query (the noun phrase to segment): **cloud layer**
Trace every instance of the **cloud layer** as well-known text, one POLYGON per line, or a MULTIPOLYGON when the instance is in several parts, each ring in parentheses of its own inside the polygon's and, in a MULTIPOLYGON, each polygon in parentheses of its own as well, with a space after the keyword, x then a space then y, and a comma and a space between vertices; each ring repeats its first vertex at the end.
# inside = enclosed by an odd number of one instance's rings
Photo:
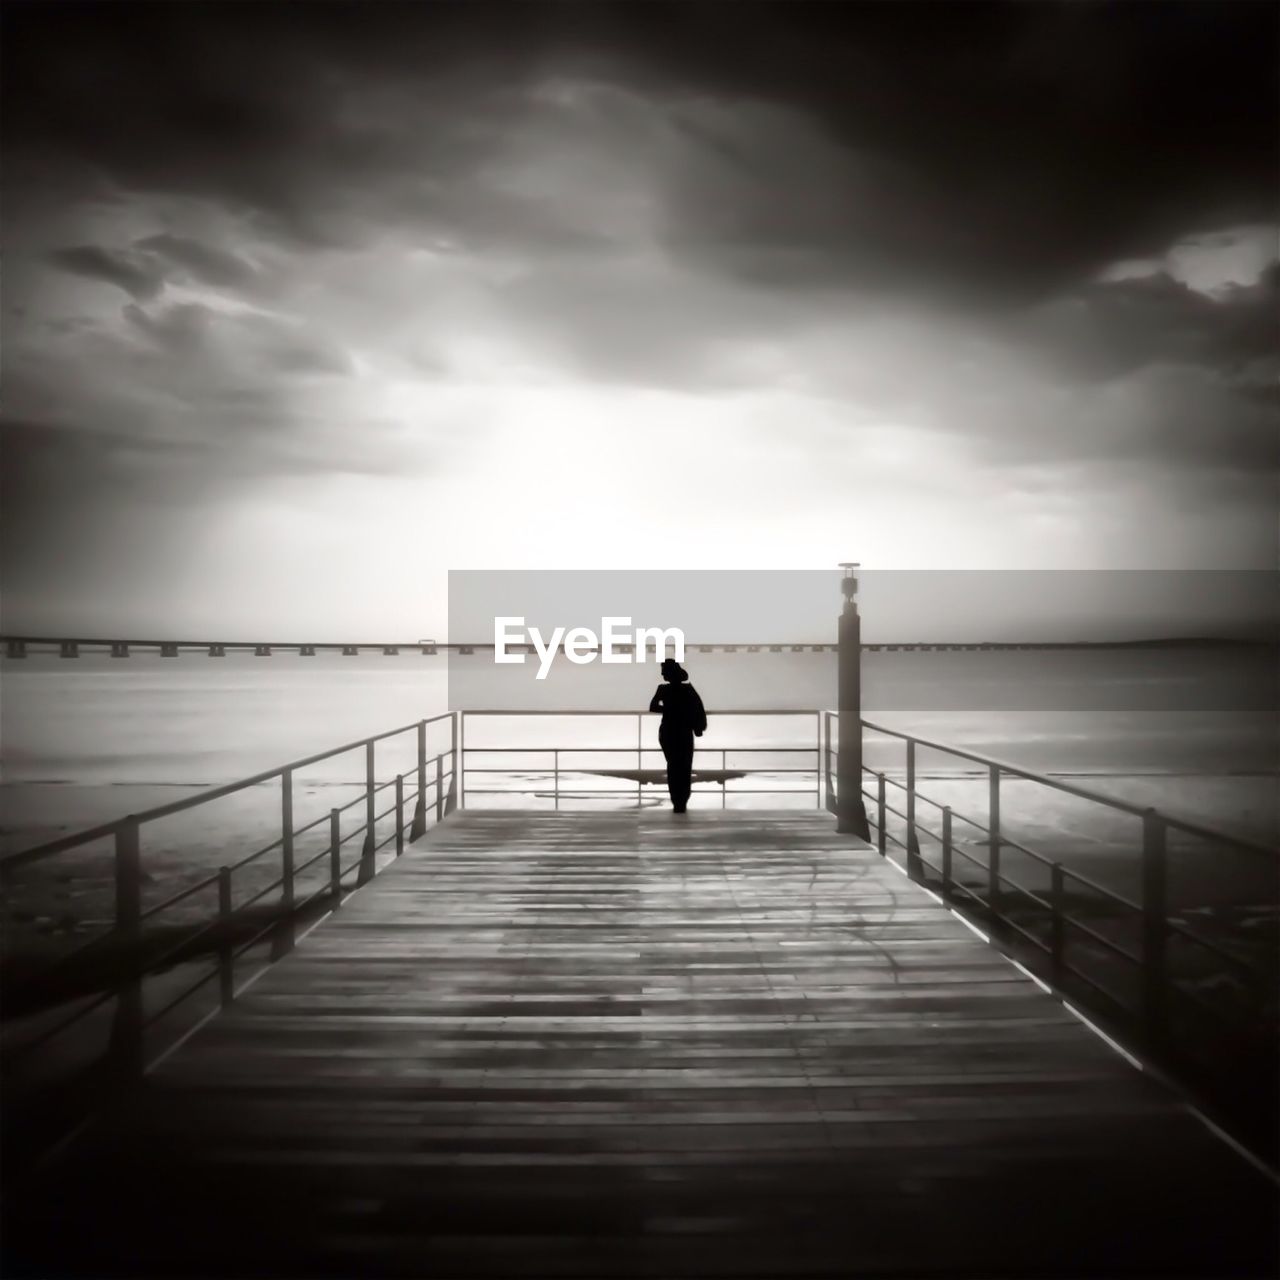
MULTIPOLYGON (((1277 353, 1275 11, 1248 5, 737 5, 639 5, 9 6, 5 11, 3 141, 8 176, 4 377, 7 612, 33 618, 99 609, 124 572, 151 577, 167 608, 203 608, 182 573, 228 581, 216 538, 201 538, 185 571, 147 550, 199 518, 203 529, 325 525, 335 531, 331 579, 354 583, 369 536, 422 548, 417 564, 431 574, 480 549, 498 564, 524 553, 530 527, 543 530, 557 565, 591 554, 573 533, 600 508, 619 517, 614 557, 701 555, 716 563, 822 563, 855 544, 898 564, 1207 565, 1274 561, 1277 353), (476 513, 478 527, 465 545, 438 522, 447 511, 476 513), (682 499, 650 530, 664 486, 682 499), (70 508, 83 536, 53 535, 70 508)), ((286 534, 248 575, 267 596, 307 558, 286 534)))

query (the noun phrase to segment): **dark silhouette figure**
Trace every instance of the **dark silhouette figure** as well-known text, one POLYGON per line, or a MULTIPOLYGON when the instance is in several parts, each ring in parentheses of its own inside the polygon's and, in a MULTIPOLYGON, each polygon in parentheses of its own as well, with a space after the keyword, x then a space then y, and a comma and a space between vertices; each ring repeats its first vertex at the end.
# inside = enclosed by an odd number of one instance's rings
POLYGON ((651 701, 649 711, 663 714, 658 738, 666 760, 669 792, 674 812, 684 814, 691 793, 694 738, 701 735, 707 727, 706 713, 698 693, 688 681, 688 674, 673 658, 663 660, 661 671, 667 683, 659 685, 651 701))

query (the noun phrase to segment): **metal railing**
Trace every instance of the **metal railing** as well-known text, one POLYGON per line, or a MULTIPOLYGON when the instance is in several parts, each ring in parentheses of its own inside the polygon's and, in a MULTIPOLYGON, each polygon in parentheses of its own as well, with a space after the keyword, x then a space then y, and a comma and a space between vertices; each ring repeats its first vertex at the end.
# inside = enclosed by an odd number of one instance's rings
POLYGON ((456 804, 458 720, 450 713, 418 721, 11 854, 0 860, 0 891, 9 898, 23 872, 49 870, 62 855, 110 840, 114 888, 111 926, 48 960, 9 991, 3 1066, 8 1074, 113 1003, 105 1059, 89 1065, 108 1066, 113 1077, 137 1077, 172 1045, 148 1043, 148 1030, 216 980, 216 1010, 227 1005, 261 970, 294 947, 298 923, 318 908, 338 909, 345 895, 367 882, 379 870, 378 855, 390 847, 392 859, 426 831, 429 808, 439 822, 456 804), (148 824, 275 781, 279 783, 279 835, 272 841, 144 908, 144 833, 148 824), (294 806, 299 771, 352 752, 363 752, 364 780, 355 798, 302 825, 295 825, 294 806), (207 918, 176 927, 177 938, 157 948, 147 931, 157 930, 162 916, 216 889, 217 907, 207 918), (72 1000, 40 999, 86 962, 114 976, 102 989, 72 1000), (414 768, 377 780, 377 746, 407 735, 417 737, 414 768), (25 995, 35 994, 35 1006, 72 1003, 76 1007, 14 1035, 14 1013, 30 1004, 25 995), (235 877, 279 854, 278 874, 238 902, 234 901, 235 877), (201 972, 175 992, 164 989, 148 1009, 148 983, 179 967, 200 963, 201 972), (249 977, 237 972, 237 962, 270 942, 271 952, 249 977), (448 722, 448 745, 428 755, 428 730, 448 722), (247 916, 274 894, 279 897, 265 924, 247 916), (362 820, 344 830, 344 814, 362 809, 362 820), (344 848, 360 838, 359 853, 344 861, 344 848), (382 836, 378 823, 391 820, 382 836), (314 853, 301 846, 320 845, 314 853))
MULTIPOLYGON (((1264 844, 1114 797, 1073 782, 863 719, 864 730, 902 743, 906 755, 898 778, 863 763, 863 775, 872 785, 862 787, 875 846, 887 857, 890 844, 905 854, 904 869, 913 878, 937 888, 948 902, 990 927, 999 928, 1049 984, 1107 1018, 1112 1029, 1136 1042, 1134 1047, 1166 1065, 1187 1063, 1187 1004, 1210 1020, 1217 1036, 1268 1037, 1274 1052, 1276 1011, 1265 1004, 1278 995, 1276 955, 1246 954, 1170 917, 1170 838, 1185 837, 1246 857, 1269 878, 1274 893, 1278 852, 1264 844), (1022 780, 1137 820, 1140 894, 1135 898, 1012 836, 1002 810, 1004 782, 1022 780), (986 815, 964 814, 919 790, 918 753, 923 748, 978 767, 963 780, 986 788, 986 815), (1177 973, 1170 954, 1176 943, 1198 951, 1210 966, 1244 981, 1253 995, 1243 999, 1245 1008, 1207 997, 1177 973), (1072 958, 1072 942, 1082 938, 1130 975, 1127 995, 1072 958), (1043 883, 1033 887, 1010 875, 1005 856, 1011 853, 1039 871, 1043 883), (1120 923, 1111 937, 1099 925, 1104 917, 1120 923), (1078 899, 1092 904, 1093 912, 1076 909, 1078 899), (927 822, 920 817, 922 807, 937 816, 927 822), (890 803, 891 790, 902 795, 897 805, 890 803)), ((839 712, 826 711, 823 718, 824 803, 831 812, 836 811, 837 777, 832 725, 839 712)))
MULTIPOLYGON (((460 712, 461 796, 533 796, 548 801, 555 810, 570 802, 630 799, 643 806, 645 783, 664 784, 661 746, 645 744, 646 721, 655 737, 659 716, 651 712, 597 710, 490 710, 460 712), (598 745, 565 743, 480 746, 467 744, 467 724, 484 718, 604 718, 635 722, 634 745, 598 745), (628 776, 635 773, 634 785, 625 788, 583 785, 584 777, 628 776), (616 767, 585 767, 572 761, 575 757, 600 757, 616 767), (492 763, 492 757, 519 757, 521 765, 492 763), (509 779, 506 786, 486 786, 485 780, 509 779)), ((821 807, 820 749, 820 711, 809 708, 716 711, 708 736, 695 741, 693 796, 711 794, 718 786, 721 807, 727 807, 731 798, 762 795, 791 796, 812 794, 814 807, 821 807), (765 717, 800 719, 807 725, 804 743, 721 745, 714 741, 723 731, 725 722, 734 718, 765 717), (729 785, 756 774, 771 782, 796 778, 800 785, 729 785), (801 758, 802 764, 762 764, 761 757, 801 758), (759 767, 730 764, 741 755, 759 767)))

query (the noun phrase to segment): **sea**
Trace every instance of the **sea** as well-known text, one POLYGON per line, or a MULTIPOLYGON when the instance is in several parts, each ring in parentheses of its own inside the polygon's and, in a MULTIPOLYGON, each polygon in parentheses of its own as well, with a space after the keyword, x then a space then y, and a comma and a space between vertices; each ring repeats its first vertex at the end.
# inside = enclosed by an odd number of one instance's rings
MULTIPOLYGON (((375 748, 380 812, 397 772, 415 785, 416 723, 448 712, 462 689, 489 694, 483 715, 472 702, 463 732, 466 773, 452 784, 468 806, 664 806, 661 780, 641 783, 634 771, 661 769, 654 717, 644 714, 656 680, 653 666, 615 669, 602 685, 598 668, 560 663, 546 688, 512 684, 520 669, 494 669, 490 652, 427 655, 416 649, 307 656, 277 649, 268 657, 233 651, 219 659, 186 650, 176 659, 136 650, 126 659, 92 651, 67 660, 50 651, 0 660, 0 834, 6 854, 402 727, 375 748), (525 697, 524 710, 574 710, 580 714, 497 714, 525 697)), ((863 703, 869 810, 877 816, 876 773, 884 773, 889 810, 902 807, 906 733, 969 753, 958 757, 933 746, 917 748, 920 825, 935 833, 943 803, 978 836, 988 809, 987 757, 1272 847, 1278 843, 1280 762, 1274 648, 1200 644, 1022 650, 865 652, 862 665, 863 703)), ((699 743, 694 767, 721 772, 698 782, 692 807, 822 807, 824 711, 836 703, 835 652, 698 652, 686 653, 686 666, 708 709, 709 729, 699 743)), ((1001 820, 1018 840, 1132 885, 1141 822, 1073 793, 1005 776, 1001 820)), ((278 828, 279 783, 267 783, 155 825, 143 842, 153 872, 217 864, 278 828)), ((363 747, 296 769, 295 820, 313 821, 362 794, 367 760, 363 747)), ((430 724, 427 755, 445 753, 441 772, 452 773, 450 723, 430 724)), ((1196 892, 1240 877, 1197 858, 1196 892)), ((1235 860, 1257 867, 1257 854, 1235 860)))

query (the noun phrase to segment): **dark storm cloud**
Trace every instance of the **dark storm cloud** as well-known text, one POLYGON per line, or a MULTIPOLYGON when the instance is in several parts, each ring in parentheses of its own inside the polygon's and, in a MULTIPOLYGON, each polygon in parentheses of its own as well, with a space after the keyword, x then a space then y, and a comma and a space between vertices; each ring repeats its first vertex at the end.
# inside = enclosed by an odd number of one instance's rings
POLYGON ((89 279, 104 281, 120 288, 133 298, 144 301, 155 298, 164 288, 164 274, 148 255, 112 250, 92 245, 81 245, 56 250, 49 256, 53 264, 65 271, 89 279))
POLYGON ((664 190, 668 244, 695 259, 774 287, 820 288, 842 281, 985 303, 1038 298, 1120 257, 1158 250, 1189 227, 1273 218, 1277 207, 1274 135, 1276 9, 1251 4, 790 5, 650 3, 634 5, 338 5, 10 6, 5 113, 9 141, 79 158, 130 188, 194 191, 239 202, 281 230, 323 242, 356 237, 368 217, 415 217, 482 240, 518 234, 537 213, 513 197, 505 211, 478 177, 540 78, 564 68, 662 100, 757 102, 814 126, 805 172, 784 129, 757 128, 749 115, 685 122, 694 151, 703 158, 664 190))
POLYGON ((235 254, 191 238, 165 233, 142 238, 135 242, 138 248, 154 253, 172 265, 182 269, 194 280, 218 287, 242 287, 252 283, 256 275, 253 267, 235 254))
POLYGON ((1142 277, 1085 284, 1029 317, 1020 316, 1018 328, 1008 336, 1034 342, 1051 352, 1064 371, 1075 378, 1107 379, 1158 361, 1217 368, 1227 377, 1251 386, 1251 374, 1260 376, 1267 367, 1274 376, 1280 346, 1280 268, 1274 263, 1253 286, 1227 286, 1211 296, 1195 290, 1164 272, 1142 277))

